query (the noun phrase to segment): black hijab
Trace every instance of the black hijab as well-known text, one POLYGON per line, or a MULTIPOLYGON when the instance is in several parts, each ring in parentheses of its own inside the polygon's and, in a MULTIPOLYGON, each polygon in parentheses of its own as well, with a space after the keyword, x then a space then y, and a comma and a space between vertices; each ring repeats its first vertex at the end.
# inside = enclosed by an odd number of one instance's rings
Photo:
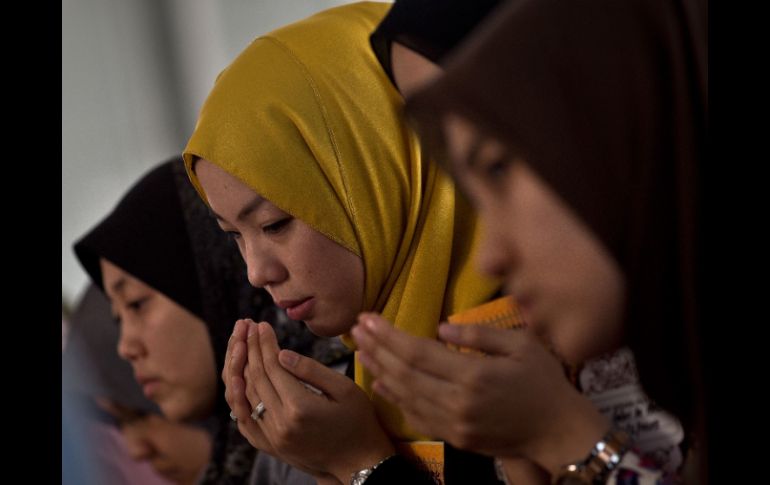
MULTIPOLYGON (((328 363, 343 354, 342 346, 314 336, 303 323, 289 320, 281 310, 274 306, 270 297, 265 291, 252 288, 247 281, 245 265, 234 242, 220 229, 188 179, 181 158, 174 158, 152 169, 131 188, 108 216, 74 245, 75 253, 95 284, 103 289, 99 259, 103 257, 193 313, 206 324, 214 351, 217 376, 222 372, 227 343, 236 319, 245 318, 270 322, 276 330, 280 345, 328 363)), ((218 423, 218 429, 215 435, 212 460, 202 483, 242 483, 248 477, 256 451, 240 434, 228 415, 230 411, 225 400, 223 383, 218 379, 217 399, 214 414, 218 423)))
POLYGON ((484 18, 492 10, 499 4, 501 0, 476 0, 472 1, 452 0, 399 0, 394 3, 387 14, 369 38, 373 50, 384 70, 395 85, 391 59, 391 47, 393 42, 398 42, 437 64, 441 63, 447 53, 462 41, 484 18))

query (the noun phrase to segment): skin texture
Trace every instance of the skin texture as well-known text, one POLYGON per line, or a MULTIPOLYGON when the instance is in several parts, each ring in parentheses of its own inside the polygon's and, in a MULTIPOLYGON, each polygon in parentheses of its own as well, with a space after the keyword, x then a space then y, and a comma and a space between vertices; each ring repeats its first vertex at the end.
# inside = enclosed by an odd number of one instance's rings
POLYGON ((624 301, 624 282, 620 269, 601 243, 558 196, 521 160, 511 156, 499 142, 479 136, 461 117, 451 117, 445 124, 453 171, 480 214, 484 225, 483 243, 478 254, 478 264, 485 273, 505 278, 507 292, 515 295, 529 325, 550 344, 555 352, 568 363, 576 364, 617 347, 622 339, 621 315, 624 301))
POLYGON ((131 364, 136 378, 148 398, 157 403, 167 418, 176 421, 196 420, 204 418, 212 413, 216 392, 216 370, 213 349, 205 324, 197 317, 159 292, 103 258, 101 264, 105 290, 113 309, 113 313, 120 319, 120 339, 118 345, 118 354, 131 364), (189 355, 195 355, 196 359, 189 359, 189 355))
POLYGON ((391 60, 394 79, 400 92, 404 98, 408 98, 412 94, 433 79, 437 77, 442 73, 442 69, 437 65, 425 57, 397 42, 393 42, 391 49, 391 60))
POLYGON ((351 380, 313 360, 302 356, 292 351, 279 349, 274 332, 267 322, 257 324, 249 320, 240 320, 236 324, 233 336, 228 346, 228 361, 222 378, 230 381, 225 395, 238 421, 239 430, 257 448, 267 451, 329 483, 348 483, 353 472, 377 463, 394 452, 393 446, 378 423, 369 399, 351 380), (261 419, 253 420, 250 416, 252 411, 261 400, 265 403, 266 410, 261 419), (321 391, 320 395, 308 389, 303 383, 307 383, 321 391), (347 448, 340 444, 351 444, 347 448))
POLYGON ((516 296, 529 326, 526 330, 508 331, 479 327, 442 326, 439 335, 443 341, 482 350, 492 356, 460 355, 440 343, 415 338, 398 331, 377 315, 365 314, 352 333, 361 350, 361 361, 377 378, 374 390, 402 408, 412 425, 423 432, 439 436, 459 447, 500 456, 510 478, 522 475, 521 457, 535 464, 543 473, 534 472, 523 480, 535 483, 552 475, 563 465, 583 458, 609 426, 590 402, 576 391, 565 378, 559 360, 574 364, 618 346, 621 340, 621 314, 623 303, 623 277, 613 259, 588 229, 523 162, 512 157, 499 142, 480 138, 470 125, 459 118, 449 118, 445 123, 452 172, 481 214, 485 229, 484 242, 479 252, 479 265, 486 273, 506 279, 506 290, 516 296))
POLYGON ((163 417, 154 414, 142 416, 138 415, 129 409, 112 402, 101 400, 98 405, 118 419, 130 456, 137 461, 148 461, 159 474, 174 483, 185 485, 194 485, 210 459, 212 448, 211 438, 206 431, 196 427, 171 421, 163 417))
POLYGON ((336 336, 349 331, 362 307, 364 280, 363 262, 360 257, 316 231, 302 221, 281 210, 269 201, 262 198, 248 186, 216 165, 204 160, 198 160, 195 170, 220 227, 234 238, 247 265, 249 281, 254 286, 266 289, 278 305, 312 298, 312 311, 301 318, 315 334, 325 336, 336 336))
MULTIPOLYGON (((354 472, 372 465, 393 453, 393 446, 378 422, 369 399, 351 380, 316 362, 289 351, 279 349, 272 327, 245 320, 237 322, 229 343, 222 378, 226 385, 226 399, 237 418, 240 431, 256 448, 266 451, 328 483, 347 483, 354 472), (267 410, 262 419, 254 421, 250 417, 252 410, 263 400, 267 410), (320 396, 308 390, 300 381, 305 381, 324 392, 320 396)), ((312 308, 300 316, 316 334, 327 336, 338 336, 351 328, 362 306, 364 279, 363 263, 359 257, 261 197, 239 180, 206 160, 198 160, 195 169, 208 201, 223 230, 232 234, 247 265, 251 285, 265 288, 280 307, 285 302, 312 298, 312 308)), ((293 318, 291 306, 287 311, 293 318)))

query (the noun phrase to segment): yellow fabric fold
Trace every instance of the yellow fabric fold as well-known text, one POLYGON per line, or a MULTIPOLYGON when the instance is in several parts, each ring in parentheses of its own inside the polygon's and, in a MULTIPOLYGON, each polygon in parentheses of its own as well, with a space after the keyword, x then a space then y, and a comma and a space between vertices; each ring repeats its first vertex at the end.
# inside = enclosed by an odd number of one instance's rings
MULTIPOLYGON (((371 52, 368 37, 386 13, 390 4, 363 2, 330 9, 255 39, 218 77, 183 154, 191 180, 205 201, 205 196, 191 167, 194 157, 204 158, 234 175, 270 201, 361 257, 366 268, 363 310, 380 312, 397 327, 416 336, 435 337, 438 323, 453 313, 489 300, 500 286, 476 272, 472 255, 478 236, 476 217, 447 174, 425 158, 414 134, 401 120, 402 101, 371 52)), ((395 437, 402 439, 426 439, 407 428, 399 411, 371 393, 372 377, 356 364, 356 382, 372 397, 382 422, 395 437)), ((352 339, 343 335, 345 342, 352 347, 352 339)))

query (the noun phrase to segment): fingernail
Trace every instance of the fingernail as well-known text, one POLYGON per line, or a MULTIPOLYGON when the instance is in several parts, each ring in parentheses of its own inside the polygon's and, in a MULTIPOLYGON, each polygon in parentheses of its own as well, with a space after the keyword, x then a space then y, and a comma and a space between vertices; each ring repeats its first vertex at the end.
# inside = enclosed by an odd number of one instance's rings
POLYGON ((372 358, 367 354, 363 352, 359 351, 358 355, 358 359, 361 364, 369 370, 372 371, 375 369, 375 365, 372 358))
POLYGON ((364 313, 359 313, 357 320, 359 323, 363 323, 365 320, 371 317, 371 315, 370 313, 362 312, 364 313))
POLYGON ((444 339, 451 339, 459 337, 460 333, 460 329, 457 326, 449 324, 440 324, 438 331, 440 337, 444 339))
POLYGON ((372 331, 375 332, 379 329, 380 322, 372 316, 371 315, 367 315, 364 319, 363 323, 366 327, 367 328, 372 331))
POLYGON ((279 361, 286 367, 294 367, 297 363, 299 359, 299 355, 292 351, 288 350, 282 350, 279 355, 279 361))
POLYGON ((247 337, 250 337, 259 330, 257 325, 250 324, 248 330, 247 337))
POLYGON ((374 392, 388 399, 389 395, 390 395, 389 391, 385 385, 380 381, 379 380, 375 380, 372 385, 372 388, 374 392))

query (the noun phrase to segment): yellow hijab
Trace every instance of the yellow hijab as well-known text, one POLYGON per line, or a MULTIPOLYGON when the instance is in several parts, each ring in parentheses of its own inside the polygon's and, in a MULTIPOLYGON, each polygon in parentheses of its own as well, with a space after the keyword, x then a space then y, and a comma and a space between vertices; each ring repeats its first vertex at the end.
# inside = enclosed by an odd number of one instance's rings
MULTIPOLYGON (((205 201, 205 196, 191 167, 194 157, 202 157, 235 176, 276 205, 361 257, 366 268, 363 310, 380 312, 397 327, 416 336, 435 337, 438 323, 451 314, 489 300, 499 287, 475 271, 472 255, 477 238, 476 217, 447 175, 423 156, 416 137, 402 122, 402 99, 387 78, 371 50, 367 38, 388 11, 389 4, 364 2, 333 8, 255 39, 220 75, 202 109, 194 132, 183 154, 191 180, 205 201)), ((399 411, 371 392, 371 375, 356 364, 356 383, 372 397, 384 426, 400 439, 424 439, 407 428, 399 411)), ((352 348, 352 339, 342 337, 352 348)))

